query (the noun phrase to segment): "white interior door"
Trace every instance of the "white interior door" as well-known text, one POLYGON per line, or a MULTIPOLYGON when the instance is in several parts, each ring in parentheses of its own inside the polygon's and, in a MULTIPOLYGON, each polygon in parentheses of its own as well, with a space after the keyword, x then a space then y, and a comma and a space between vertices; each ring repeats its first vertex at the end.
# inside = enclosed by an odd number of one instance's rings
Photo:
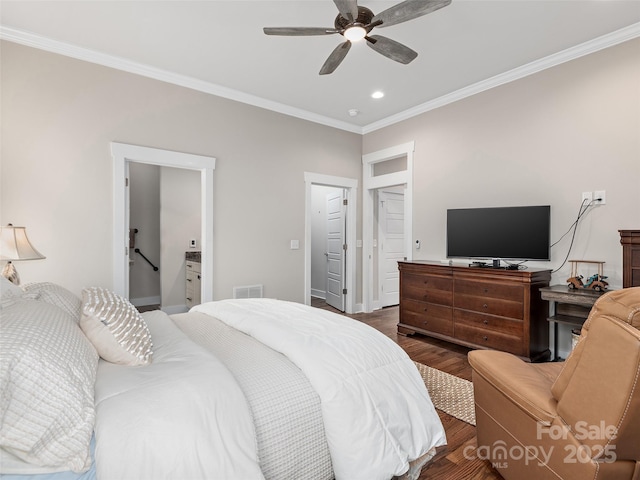
POLYGON ((345 206, 343 200, 345 191, 341 190, 338 192, 327 194, 326 199, 327 205, 326 214, 327 212, 326 231, 327 236, 326 243, 326 264, 327 268, 326 281, 326 302, 330 305, 339 310, 344 312, 345 296, 344 292, 345 254, 345 206))
POLYGON ((378 276, 379 282, 379 296, 380 308, 399 304, 399 272, 397 262, 405 259, 404 238, 404 193, 401 186, 391 190, 387 189, 378 190, 379 203, 378 207, 379 227, 378 258, 379 272, 378 276))

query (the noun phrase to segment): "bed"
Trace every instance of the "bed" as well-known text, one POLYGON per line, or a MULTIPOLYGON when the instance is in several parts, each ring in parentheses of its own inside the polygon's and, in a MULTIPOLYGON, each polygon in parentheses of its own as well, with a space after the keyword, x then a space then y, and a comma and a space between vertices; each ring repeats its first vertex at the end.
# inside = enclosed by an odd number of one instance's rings
POLYGON ((0 470, 3 480, 220 479, 307 479, 312 480, 417 478, 423 465, 433 457, 436 447, 446 444, 445 432, 416 367, 402 349, 384 335, 362 323, 334 313, 295 303, 269 299, 224 300, 198 305, 185 314, 169 315, 157 310, 140 315, 128 301, 102 288, 84 289, 82 299, 55 283, 37 283, 20 288, 3 283, 0 317, 0 470))

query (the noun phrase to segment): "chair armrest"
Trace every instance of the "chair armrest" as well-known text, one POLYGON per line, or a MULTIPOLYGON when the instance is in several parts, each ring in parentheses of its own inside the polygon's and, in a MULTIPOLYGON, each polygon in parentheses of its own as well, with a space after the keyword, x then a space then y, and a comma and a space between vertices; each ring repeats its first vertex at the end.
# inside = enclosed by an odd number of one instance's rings
POLYGON ((534 364, 526 363, 514 355, 504 352, 488 350, 477 350, 469 353, 468 360, 474 371, 503 394, 515 405, 534 420, 548 426, 556 416, 557 403, 551 393, 551 386, 561 367, 561 364, 534 364))

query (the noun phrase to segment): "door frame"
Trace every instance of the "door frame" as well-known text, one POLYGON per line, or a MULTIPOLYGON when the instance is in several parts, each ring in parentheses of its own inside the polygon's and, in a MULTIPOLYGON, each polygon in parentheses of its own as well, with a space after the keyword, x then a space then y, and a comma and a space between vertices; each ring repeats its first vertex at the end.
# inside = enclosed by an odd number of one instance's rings
POLYGON ((309 172, 304 172, 305 190, 305 228, 304 251, 304 299, 306 305, 311 305, 311 234, 312 204, 312 186, 316 185, 340 188, 344 189, 347 201, 345 242, 347 246, 345 262, 346 267, 344 285, 347 290, 345 297, 345 312, 350 314, 355 312, 356 274, 356 256, 355 252, 356 240, 356 208, 358 180, 350 178, 333 176, 309 172))
POLYGON ((127 299, 129 294, 129 283, 128 266, 129 252, 128 217, 126 197, 128 162, 141 163, 201 171, 201 247, 202 277, 201 292, 202 302, 213 301, 213 175, 216 159, 211 157, 127 144, 115 142, 111 142, 111 152, 113 160, 113 260, 113 291, 127 299))
POLYGON ((411 261, 413 257, 412 243, 413 233, 412 225, 413 199, 413 156, 416 142, 412 141, 367 154, 362 156, 363 168, 363 260, 362 264, 363 274, 363 310, 368 313, 373 311, 373 296, 375 288, 373 284, 373 269, 374 211, 374 191, 381 188, 399 185, 404 185, 405 199, 404 205, 405 251, 407 260, 411 261), (374 164, 396 159, 406 157, 406 170, 374 176, 374 164))

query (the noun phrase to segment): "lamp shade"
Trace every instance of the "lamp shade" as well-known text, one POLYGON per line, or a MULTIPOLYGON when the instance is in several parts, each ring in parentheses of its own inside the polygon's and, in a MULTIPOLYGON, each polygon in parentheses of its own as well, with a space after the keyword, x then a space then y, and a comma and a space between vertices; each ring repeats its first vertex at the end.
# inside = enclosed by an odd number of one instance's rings
POLYGON ((27 236, 25 227, 18 227, 10 225, 0 227, 0 261, 14 261, 25 260, 42 259, 46 258, 32 246, 27 236))

